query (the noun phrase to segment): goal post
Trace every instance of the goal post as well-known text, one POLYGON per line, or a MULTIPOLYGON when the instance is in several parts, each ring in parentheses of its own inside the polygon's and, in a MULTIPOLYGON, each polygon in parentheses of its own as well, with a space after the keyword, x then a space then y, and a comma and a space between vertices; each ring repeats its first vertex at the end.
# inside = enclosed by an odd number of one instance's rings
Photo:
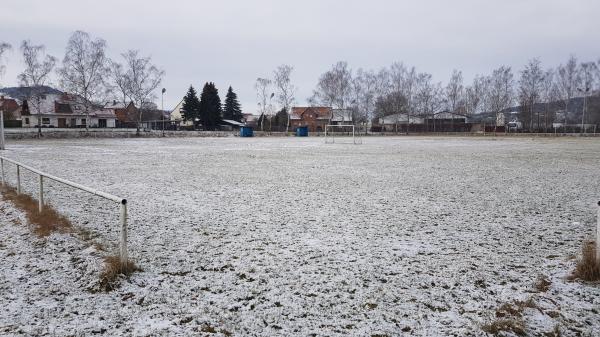
POLYGON ((356 133, 356 126, 351 124, 329 124, 325 126, 325 131, 324 135, 326 144, 332 144, 336 142, 336 136, 342 139, 347 139, 351 136, 352 144, 362 144, 362 139, 360 135, 360 132, 356 133))

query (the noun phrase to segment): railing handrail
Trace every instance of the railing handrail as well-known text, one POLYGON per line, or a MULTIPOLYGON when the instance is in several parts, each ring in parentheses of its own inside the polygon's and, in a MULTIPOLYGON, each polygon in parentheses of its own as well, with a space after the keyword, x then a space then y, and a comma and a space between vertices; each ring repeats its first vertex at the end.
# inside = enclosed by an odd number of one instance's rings
POLYGON ((17 193, 21 194, 21 189, 20 168, 23 168, 35 174, 39 175, 39 198, 38 200, 39 212, 42 213, 44 205, 44 185, 43 180, 46 178, 63 184, 104 198, 120 204, 120 221, 121 233, 119 255, 121 263, 124 264, 128 263, 127 240, 127 200, 77 183, 51 175, 6 157, 0 156, 1 183, 5 185, 4 161, 14 164, 17 170, 17 193))
POLYGON ((127 200, 123 198, 85 186, 65 179, 54 176, 16 161, 3 156, 0 156, 1 159, 11 163, 19 166, 27 170, 50 179, 61 183, 90 193, 121 204, 126 204, 127 200))

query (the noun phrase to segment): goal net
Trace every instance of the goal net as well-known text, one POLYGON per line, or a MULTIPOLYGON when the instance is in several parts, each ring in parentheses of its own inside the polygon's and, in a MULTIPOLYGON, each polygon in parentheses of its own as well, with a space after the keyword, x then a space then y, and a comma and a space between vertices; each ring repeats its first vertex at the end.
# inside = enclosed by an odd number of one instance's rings
POLYGON ((362 140, 361 135, 359 130, 357 130, 355 125, 325 125, 325 144, 332 144, 337 142, 345 143, 362 144, 362 140))

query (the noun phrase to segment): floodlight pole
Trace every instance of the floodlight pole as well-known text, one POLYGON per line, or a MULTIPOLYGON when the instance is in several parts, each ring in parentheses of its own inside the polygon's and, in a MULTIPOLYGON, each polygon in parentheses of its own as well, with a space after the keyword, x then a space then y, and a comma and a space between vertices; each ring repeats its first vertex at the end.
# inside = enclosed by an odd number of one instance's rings
POLYGON ((586 101, 588 92, 589 92, 590 88, 585 88, 585 92, 583 89, 579 88, 577 88, 578 91, 584 94, 584 98, 582 115, 581 130, 581 134, 585 134, 585 124, 584 124, 587 107, 586 101))
POLYGON ((3 105, 1 110, 0 108, 0 150, 5 150, 4 128, 4 107, 3 105))
POLYGON ((166 88, 162 88, 161 95, 161 108, 162 126, 162 135, 164 138, 165 134, 165 125, 164 106, 164 95, 166 91, 166 88))

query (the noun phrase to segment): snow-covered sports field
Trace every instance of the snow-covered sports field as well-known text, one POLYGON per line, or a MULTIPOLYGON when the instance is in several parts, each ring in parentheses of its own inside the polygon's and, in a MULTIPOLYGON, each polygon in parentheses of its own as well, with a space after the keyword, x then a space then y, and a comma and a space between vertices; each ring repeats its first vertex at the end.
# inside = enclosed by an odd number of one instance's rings
MULTIPOLYGON (((4 200, 0 203, 0 335, 130 335, 341 336, 482 336, 482 327, 500 318, 499 306, 529 302, 522 313, 528 335, 538 335, 560 329, 563 336, 600 336, 600 287, 567 281, 583 242, 594 234, 596 203, 600 197, 600 139, 390 138, 363 138, 364 145, 339 144, 325 145, 322 138, 234 138, 61 140, 11 142, 3 155, 51 173, 128 199, 130 216, 130 255, 144 271, 135 274, 118 289, 108 293, 94 292, 104 253, 69 234, 54 234, 46 240, 35 237, 27 227, 24 216, 4 200), (546 291, 534 287, 540 275, 552 282, 546 291)), ((118 205, 48 182, 46 200, 109 248, 118 242, 118 205)), ((36 195, 36 177, 25 172, 23 180, 27 192, 36 195)), ((14 184, 14 167, 8 166, 10 183, 14 184)))

